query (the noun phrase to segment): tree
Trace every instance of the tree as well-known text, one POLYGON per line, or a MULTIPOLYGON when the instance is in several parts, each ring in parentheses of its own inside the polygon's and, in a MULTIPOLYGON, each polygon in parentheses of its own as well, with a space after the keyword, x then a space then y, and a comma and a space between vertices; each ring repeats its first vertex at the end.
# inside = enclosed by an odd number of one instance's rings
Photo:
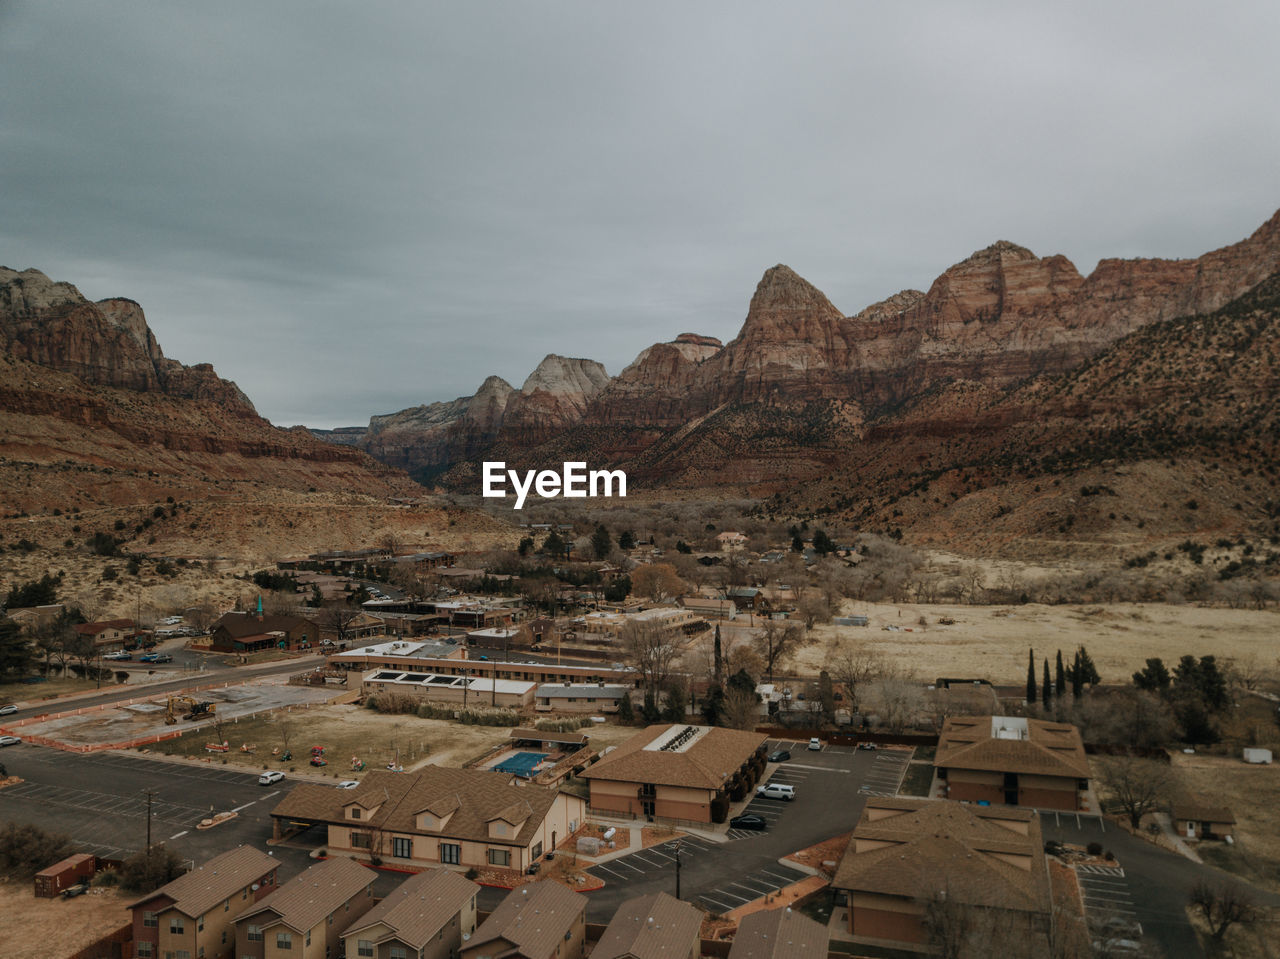
POLYGON ((683 683, 677 680, 672 680, 667 686, 664 696, 662 710, 662 718, 670 722, 683 722, 686 718, 686 708, 687 698, 683 683))
POLYGON ((123 861, 120 868, 120 884, 127 892, 148 893, 173 880, 184 873, 182 858, 161 843, 138 852, 123 861))
POLYGON ((1165 801, 1173 785, 1173 777, 1169 767, 1156 761, 1128 756, 1109 758, 1101 764, 1098 778, 1104 787, 1122 808, 1129 818, 1132 828, 1138 829, 1143 816, 1155 809, 1165 801))
POLYGON ((757 724, 759 717, 759 697, 753 689, 747 691, 740 686, 735 686, 731 678, 729 687, 724 694, 723 715, 723 725, 736 729, 751 729, 757 724))
POLYGON ((520 557, 527 557, 532 550, 535 544, 534 539, 529 536, 524 536, 519 542, 517 552, 520 557))
POLYGON ((919 683, 908 677, 881 678, 871 686, 868 696, 869 703, 879 717, 880 721, 894 733, 899 733, 914 722, 922 710, 924 703, 924 691, 919 683))
POLYGON ((341 605, 324 608, 319 615, 320 625, 333 630, 339 644, 346 644, 352 632, 352 626, 362 614, 361 610, 350 606, 341 605))
POLYGON ((666 563, 655 563, 640 566, 633 571, 631 577, 633 593, 655 602, 661 602, 666 599, 680 595, 684 590, 684 586, 673 565, 666 563))
POLYGON ((1073 671, 1081 684, 1088 684, 1091 688, 1100 682, 1101 678, 1086 648, 1082 645, 1077 649, 1073 671))
POLYGON ((1200 879, 1191 889, 1187 904, 1194 910, 1198 911, 1208 926, 1211 937, 1216 944, 1221 944, 1228 930, 1232 925, 1251 923, 1257 919, 1259 914, 1257 903, 1245 887, 1231 880, 1212 881, 1208 879, 1200 879))
POLYGON ((40 579, 12 587, 5 598, 4 607, 12 609, 57 604, 57 589, 62 577, 55 577, 46 572, 40 579))
POLYGON ((1026 683, 1026 693, 1025 698, 1028 705, 1034 704, 1037 699, 1037 688, 1034 661, 1034 650, 1029 648, 1029 653, 1026 683))
POLYGON ((617 714, 618 721, 624 725, 630 725, 634 720, 634 711, 631 699, 629 693, 625 693, 619 701, 619 706, 617 714))
POLYGON ((567 547, 565 541, 556 531, 552 530, 548 534, 543 543, 542 550, 546 555, 554 559, 562 559, 566 556, 567 547))
POLYGON ((823 529, 818 529, 813 533, 812 543, 814 551, 820 556, 825 556, 835 551, 836 545, 829 536, 823 529))
POLYGON ((1194 656, 1184 655, 1173 673, 1173 685, 1175 697, 1187 699, 1198 699, 1210 713, 1220 712, 1230 703, 1225 677, 1219 669, 1213 655, 1204 656, 1197 662, 1194 656))
POLYGON ((721 630, 718 621, 714 629, 713 674, 713 679, 715 688, 722 688, 723 682, 723 664, 721 630))
POLYGON ((769 681, 773 682, 774 668, 783 656, 792 652, 805 644, 809 640, 806 631, 795 624, 780 620, 766 619, 760 632, 760 642, 763 647, 763 658, 769 681))
POLYGON ((793 537, 791 543, 791 550, 795 553, 803 553, 804 549, 804 541, 797 532, 793 537))
POLYGON ((659 691, 667 686, 672 672, 672 668, 681 650, 669 632, 658 623, 645 620, 631 619, 619 631, 619 646, 626 662, 636 668, 648 696, 656 697, 659 691))
POLYGON ((834 687, 830 673, 825 669, 819 672, 818 695, 823 721, 831 724, 835 719, 835 698, 834 687))
POLYGON ((1051 683, 1048 659, 1046 657, 1043 662, 1043 670, 1041 687, 1042 703, 1043 707, 1047 712, 1051 707, 1053 688, 1051 683))
POLYGON ((1147 658, 1143 669, 1134 673, 1132 679, 1134 684, 1138 689, 1150 692, 1163 693, 1168 692, 1171 682, 1171 675, 1160 657, 1147 658))
POLYGON ((1057 650, 1055 684, 1055 694, 1060 702, 1066 692, 1066 678, 1061 649, 1057 650))
POLYGON ((26 675, 34 658, 31 646, 18 623, 7 617, 0 619, 0 677, 12 677, 19 678, 26 675))
POLYGON ((625 551, 629 551, 635 548, 636 540, 634 533, 628 529, 621 533, 618 540, 618 545, 621 550, 625 551))
POLYGON ((597 560, 603 560, 608 557, 612 548, 612 539, 607 528, 602 524, 598 524, 591 538, 591 547, 597 560))
POLYGON ((834 652, 827 660, 827 667, 834 681, 843 688, 851 713, 858 712, 863 690, 870 684, 888 673, 888 663, 882 655, 869 649, 856 645, 853 641, 845 640, 840 643, 834 652))
POLYGON ((712 726, 720 725, 723 719, 725 694, 723 689, 718 685, 712 685, 701 707, 701 713, 706 724, 712 726))

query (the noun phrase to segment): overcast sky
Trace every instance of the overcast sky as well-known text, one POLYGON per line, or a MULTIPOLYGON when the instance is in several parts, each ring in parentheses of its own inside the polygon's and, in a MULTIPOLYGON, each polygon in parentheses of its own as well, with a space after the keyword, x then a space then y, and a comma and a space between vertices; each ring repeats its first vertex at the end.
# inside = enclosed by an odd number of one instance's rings
POLYGON ((1070 257, 1086 274, 1102 256, 1192 256, 1246 237, 1280 206, 1279 3, 1114 3, 598 2, 319 3, 315 2, 0 2, 0 265, 37 268, 96 299, 119 295, 140 301, 166 354, 188 363, 211 362, 277 424, 364 425, 370 415, 470 393, 492 372, 519 386, 546 352, 595 358, 614 375, 648 345, 688 330, 732 339, 763 270, 786 262, 850 314, 905 287, 926 288, 940 271, 999 238, 1070 257))

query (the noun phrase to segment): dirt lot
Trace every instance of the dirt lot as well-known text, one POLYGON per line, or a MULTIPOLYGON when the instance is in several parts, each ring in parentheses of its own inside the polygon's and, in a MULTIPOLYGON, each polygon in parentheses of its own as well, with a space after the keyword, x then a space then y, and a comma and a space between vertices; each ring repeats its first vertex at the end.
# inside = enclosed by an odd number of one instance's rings
POLYGON ((818 641, 800 651, 790 664, 805 672, 818 672, 833 645, 847 639, 905 663, 927 662, 927 676, 982 677, 997 683, 1024 682, 1028 647, 1035 647, 1038 658, 1052 657, 1059 648, 1067 656, 1079 645, 1086 645, 1105 682, 1124 681, 1150 657, 1162 657, 1168 665, 1187 653, 1242 658, 1253 656, 1265 663, 1276 662, 1275 636, 1280 635, 1280 609, 1253 610, 1161 604, 972 606, 962 605, 845 603, 844 615, 868 615, 869 627, 820 626, 815 631, 818 641))
POLYGON ((130 919, 126 904, 133 898, 110 889, 92 888, 88 894, 70 900, 36 898, 32 893, 32 883, 0 882, 0 937, 6 959, 47 959, 51 955, 69 955, 89 945, 107 932, 121 927, 130 919))
MULTIPOLYGON (((509 728, 465 725, 446 720, 422 719, 407 715, 385 715, 354 705, 331 705, 289 709, 245 719, 225 728, 232 751, 214 758, 259 769, 268 768, 307 772, 310 747, 323 745, 329 765, 314 771, 314 775, 340 779, 351 777, 350 760, 356 755, 371 768, 381 768, 395 759, 397 747, 401 764, 407 769, 419 764, 458 766, 508 738, 509 728), (287 745, 294 758, 288 763, 272 755, 273 748, 283 752, 287 745), (253 754, 239 751, 244 744, 255 747, 253 754)), ((198 730, 151 748, 166 754, 204 758, 209 756, 203 746, 211 739, 206 730, 198 730)), ((600 748, 620 742, 637 730, 606 724, 585 730, 593 746, 600 748)))
POLYGON ((1280 892, 1280 837, 1276 831, 1276 809, 1280 807, 1280 765, 1249 765, 1236 758, 1175 753, 1172 766, 1187 793, 1197 793, 1214 803, 1228 806, 1237 818, 1234 846, 1202 841, 1196 847, 1206 861, 1239 874, 1261 886, 1280 892))

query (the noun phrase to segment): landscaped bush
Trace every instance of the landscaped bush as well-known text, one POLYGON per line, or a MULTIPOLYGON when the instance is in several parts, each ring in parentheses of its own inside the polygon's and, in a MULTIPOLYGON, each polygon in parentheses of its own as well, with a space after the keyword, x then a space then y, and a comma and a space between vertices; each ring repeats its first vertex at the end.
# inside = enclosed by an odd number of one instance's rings
POLYGON ((560 732, 573 732, 579 729, 593 724, 589 717, 576 717, 575 718, 553 719, 540 719, 536 721, 534 728, 541 731, 560 732))

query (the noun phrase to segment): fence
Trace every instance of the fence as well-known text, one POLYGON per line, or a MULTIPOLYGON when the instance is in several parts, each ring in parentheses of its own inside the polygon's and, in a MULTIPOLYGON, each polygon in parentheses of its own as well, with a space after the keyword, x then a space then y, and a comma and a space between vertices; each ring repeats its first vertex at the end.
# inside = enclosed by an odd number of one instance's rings
POLYGON ((65 959, 132 959, 134 954, 133 945, 133 931, 132 922, 105 935, 86 947, 74 953, 65 959))
POLYGON ((937 746, 938 734, 901 734, 862 732, 856 734, 837 732, 814 728, 795 728, 768 726, 756 726, 755 731, 775 739, 802 740, 816 737, 831 745, 852 746, 862 742, 868 742, 882 745, 937 746))

